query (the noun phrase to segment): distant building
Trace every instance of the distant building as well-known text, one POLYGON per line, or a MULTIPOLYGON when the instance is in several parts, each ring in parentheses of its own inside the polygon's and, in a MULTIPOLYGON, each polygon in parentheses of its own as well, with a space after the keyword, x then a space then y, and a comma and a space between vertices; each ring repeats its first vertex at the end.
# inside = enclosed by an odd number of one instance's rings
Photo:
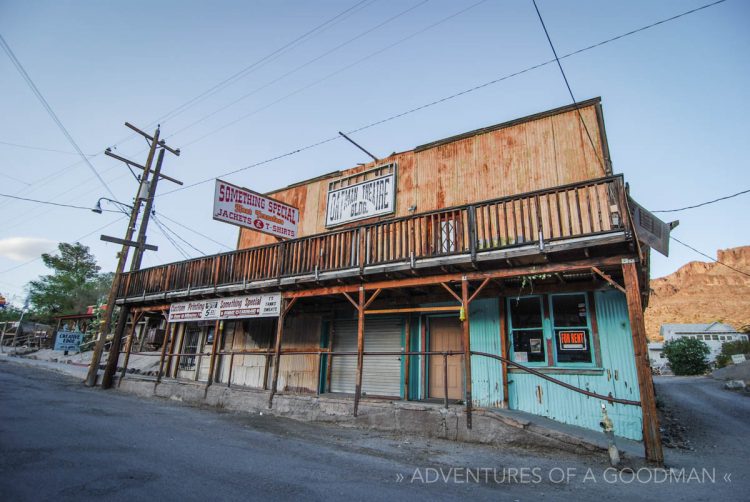
MULTIPOLYGON (((706 343, 711 351, 709 355, 709 361, 714 362, 716 358, 721 352, 721 348, 724 343, 743 340, 748 341, 748 335, 735 330, 732 326, 717 322, 707 324, 663 324, 660 329, 660 334, 663 338, 663 342, 685 338, 692 338, 700 340, 706 343)), ((657 367, 654 363, 654 354, 656 357, 657 361, 665 361, 660 353, 655 355, 656 347, 652 351, 652 346, 657 344, 649 344, 649 356, 652 362, 652 367, 657 367)))
POLYGON ((648 345, 648 353, 651 367, 654 371, 655 374, 659 374, 672 373, 668 366, 668 361, 663 353, 663 343, 659 342, 650 342, 648 345))

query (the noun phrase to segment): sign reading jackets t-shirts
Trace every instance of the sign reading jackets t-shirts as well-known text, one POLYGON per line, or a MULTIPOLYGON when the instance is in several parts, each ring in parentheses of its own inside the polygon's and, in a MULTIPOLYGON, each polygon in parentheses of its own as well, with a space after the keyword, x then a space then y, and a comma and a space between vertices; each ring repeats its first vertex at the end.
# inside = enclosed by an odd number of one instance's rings
POLYGON ((299 220, 299 209, 259 194, 248 189, 236 186, 221 180, 216 179, 213 215, 213 219, 229 223, 279 237, 293 239, 298 237, 297 225, 299 220))
POLYGON ((281 293, 254 295, 175 303, 170 306, 168 321, 172 323, 179 322, 214 320, 225 320, 267 317, 278 317, 280 313, 281 293))
POLYGON ((395 179, 395 173, 390 174, 328 192, 326 219, 326 228, 346 223, 395 212, 395 196, 396 192, 395 179))

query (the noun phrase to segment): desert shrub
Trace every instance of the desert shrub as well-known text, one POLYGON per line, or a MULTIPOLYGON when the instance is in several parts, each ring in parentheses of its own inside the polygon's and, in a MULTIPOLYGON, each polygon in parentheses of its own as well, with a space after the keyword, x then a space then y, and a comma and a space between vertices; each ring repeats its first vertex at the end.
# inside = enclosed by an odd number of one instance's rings
POLYGON ((741 340, 737 341, 727 342, 722 345, 721 353, 717 356, 716 361, 717 365, 719 368, 727 366, 731 361, 731 355, 746 354, 750 353, 750 341, 741 340))
POLYGON ((668 360, 671 368, 675 375, 698 375, 703 374, 709 369, 708 356, 710 352, 708 345, 700 340, 689 338, 679 338, 681 339, 667 341, 664 345, 663 352, 668 360))

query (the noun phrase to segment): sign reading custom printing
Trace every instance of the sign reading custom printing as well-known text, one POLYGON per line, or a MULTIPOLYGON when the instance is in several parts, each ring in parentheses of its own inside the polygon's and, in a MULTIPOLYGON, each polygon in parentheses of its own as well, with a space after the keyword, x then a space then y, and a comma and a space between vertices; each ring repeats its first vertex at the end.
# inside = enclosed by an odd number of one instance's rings
POLYGON ((354 221, 395 212, 395 173, 390 174, 338 189, 329 191, 327 200, 326 227, 330 227, 354 221))
POLYGON ((170 306, 168 322, 183 322, 213 320, 225 320, 264 317, 278 317, 280 313, 281 297, 280 293, 242 296, 198 301, 175 303, 170 306))
POLYGON ((216 179, 213 213, 213 219, 229 223, 279 237, 293 239, 298 237, 297 225, 299 220, 299 209, 259 194, 248 189, 236 186, 221 180, 216 179))
POLYGON ((582 331, 562 331, 558 333, 560 348, 562 350, 586 350, 587 346, 587 340, 586 333, 582 331))
POLYGON ((54 348, 55 351, 69 351, 78 352, 83 338, 83 332, 79 332, 63 331, 57 331, 54 348))

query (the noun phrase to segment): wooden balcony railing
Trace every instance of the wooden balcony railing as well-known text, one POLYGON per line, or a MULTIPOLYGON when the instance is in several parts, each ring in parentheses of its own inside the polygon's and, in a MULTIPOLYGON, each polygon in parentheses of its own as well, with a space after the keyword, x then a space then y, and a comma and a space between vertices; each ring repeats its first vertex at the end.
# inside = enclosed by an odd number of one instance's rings
POLYGON ((420 214, 283 242, 144 269, 126 274, 118 287, 118 298, 234 284, 350 269, 443 256, 469 254, 475 259, 477 253, 539 243, 612 232, 628 228, 624 184, 621 176, 612 176, 433 212, 420 214))

